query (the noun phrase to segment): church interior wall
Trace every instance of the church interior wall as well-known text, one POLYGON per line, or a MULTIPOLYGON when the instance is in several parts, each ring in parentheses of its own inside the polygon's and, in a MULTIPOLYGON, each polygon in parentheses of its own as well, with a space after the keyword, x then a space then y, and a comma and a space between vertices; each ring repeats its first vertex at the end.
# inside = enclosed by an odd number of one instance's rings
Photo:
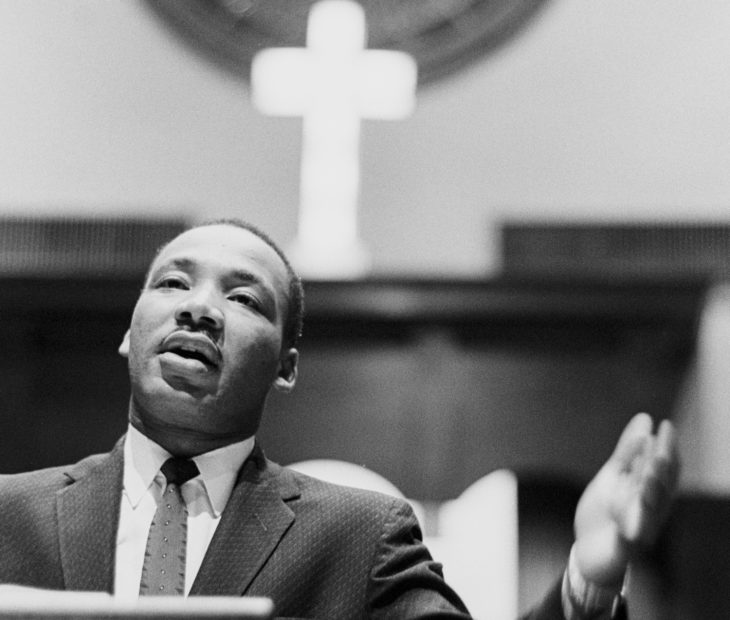
MULTIPOLYGON (((365 122, 362 140, 361 227, 379 273, 482 275, 499 269, 499 222, 517 219, 644 220, 728 220, 730 129, 726 121, 730 82, 725 66, 729 45, 730 7, 722 1, 691 5, 681 0, 639 4, 625 0, 597 5, 579 0, 552 1, 514 41, 459 73, 419 90, 416 113, 405 122, 365 122)), ((264 117, 252 108, 246 84, 190 51, 158 23, 141 1, 48 0, 0 1, 0 136, 0 214, 184 214, 191 218, 243 214, 286 242, 294 236, 297 206, 300 127, 299 120, 264 117)))

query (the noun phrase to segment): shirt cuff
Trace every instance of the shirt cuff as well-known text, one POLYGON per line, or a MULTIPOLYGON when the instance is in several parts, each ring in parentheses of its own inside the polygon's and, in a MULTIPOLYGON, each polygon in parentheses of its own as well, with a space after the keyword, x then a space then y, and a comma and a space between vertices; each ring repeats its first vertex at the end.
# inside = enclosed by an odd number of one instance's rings
POLYGON ((622 596, 621 591, 614 588, 607 588, 586 580, 578 569, 575 557, 575 551, 572 547, 570 555, 568 566, 563 577, 561 593, 562 606, 566 620, 589 620, 604 615, 609 618, 622 596))

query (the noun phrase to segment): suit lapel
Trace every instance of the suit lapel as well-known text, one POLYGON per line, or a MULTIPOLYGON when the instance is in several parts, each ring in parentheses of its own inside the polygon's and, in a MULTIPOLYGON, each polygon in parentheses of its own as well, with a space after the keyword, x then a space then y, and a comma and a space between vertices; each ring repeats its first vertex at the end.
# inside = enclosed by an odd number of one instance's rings
POLYGON ((279 467, 267 462, 258 447, 242 468, 232 493, 191 590, 193 595, 242 595, 270 556, 294 520, 294 514, 283 500, 298 495, 298 488, 285 486, 278 475, 279 467))
POLYGON ((122 483, 123 463, 122 441, 108 456, 86 459, 75 466, 66 474, 75 481, 59 493, 57 499, 60 550, 66 590, 89 590, 113 592, 113 583, 116 539, 122 483))

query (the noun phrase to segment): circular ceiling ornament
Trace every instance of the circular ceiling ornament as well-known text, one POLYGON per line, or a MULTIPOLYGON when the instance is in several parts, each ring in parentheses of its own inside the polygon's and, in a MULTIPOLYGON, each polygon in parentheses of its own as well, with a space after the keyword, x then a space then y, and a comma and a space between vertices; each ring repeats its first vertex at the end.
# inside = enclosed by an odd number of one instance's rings
MULTIPOLYGON (((418 64, 419 84, 429 83, 456 71, 500 46, 519 31, 549 0, 358 0, 365 10, 368 30, 368 48, 400 50, 413 55, 418 64)), ((309 8, 317 0, 146 0, 147 4, 177 33, 219 64, 248 80, 252 57, 262 49, 270 47, 304 47, 309 8)))

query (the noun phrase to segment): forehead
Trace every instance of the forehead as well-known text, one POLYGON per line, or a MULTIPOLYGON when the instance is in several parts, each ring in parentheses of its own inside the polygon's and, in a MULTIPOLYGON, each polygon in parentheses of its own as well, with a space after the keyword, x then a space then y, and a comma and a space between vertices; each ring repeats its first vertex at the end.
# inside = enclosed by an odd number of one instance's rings
POLYGON ((267 281, 286 297, 289 278, 285 265, 276 252, 264 241, 248 230, 229 225, 211 225, 191 229, 183 233, 164 246, 151 265, 150 273, 171 262, 185 260, 198 267, 215 269, 223 274, 227 271, 233 272, 246 271, 267 281))

